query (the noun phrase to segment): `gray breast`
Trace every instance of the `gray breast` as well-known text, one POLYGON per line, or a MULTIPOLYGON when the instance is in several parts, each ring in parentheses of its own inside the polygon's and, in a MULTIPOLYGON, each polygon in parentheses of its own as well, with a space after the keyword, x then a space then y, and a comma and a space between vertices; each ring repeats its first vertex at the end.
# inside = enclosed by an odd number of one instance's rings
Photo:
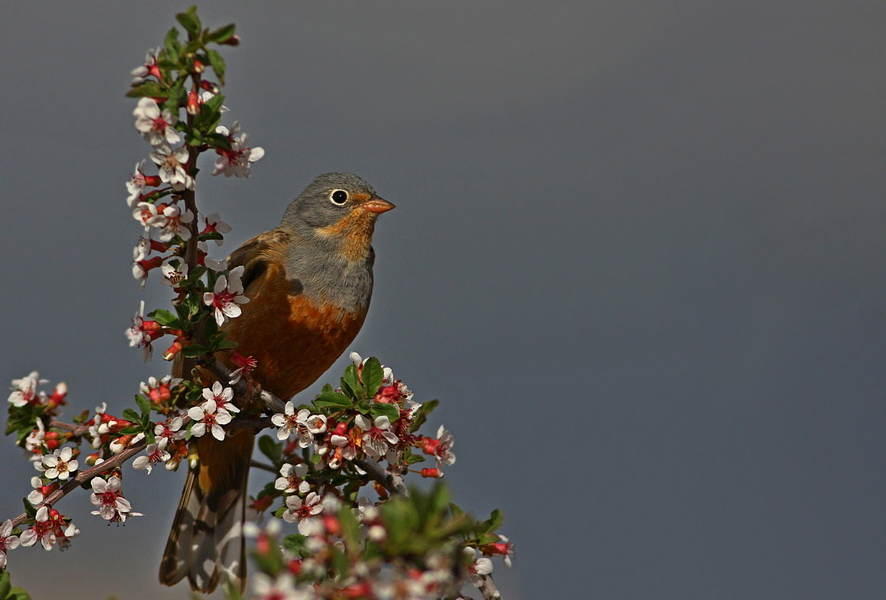
POLYGON ((370 252, 369 258, 361 261, 350 261, 339 253, 320 248, 314 248, 301 246, 298 252, 289 256, 286 265, 287 278, 293 288, 292 293, 299 292, 320 303, 330 303, 349 312, 368 307, 372 291, 373 281, 372 266, 375 252, 370 252))

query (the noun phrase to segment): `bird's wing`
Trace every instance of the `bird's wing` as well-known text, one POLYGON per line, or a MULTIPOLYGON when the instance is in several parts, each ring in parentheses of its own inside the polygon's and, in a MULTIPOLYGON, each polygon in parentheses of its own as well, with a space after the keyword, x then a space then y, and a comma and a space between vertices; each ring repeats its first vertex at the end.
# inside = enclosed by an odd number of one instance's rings
POLYGON ((286 253, 290 243, 291 234, 278 229, 274 229, 259 235, 244 243, 228 257, 228 268, 232 269, 240 266, 244 266, 244 272, 241 278, 247 297, 249 285, 259 279, 266 270, 269 263, 273 262, 282 263, 286 257, 286 253))

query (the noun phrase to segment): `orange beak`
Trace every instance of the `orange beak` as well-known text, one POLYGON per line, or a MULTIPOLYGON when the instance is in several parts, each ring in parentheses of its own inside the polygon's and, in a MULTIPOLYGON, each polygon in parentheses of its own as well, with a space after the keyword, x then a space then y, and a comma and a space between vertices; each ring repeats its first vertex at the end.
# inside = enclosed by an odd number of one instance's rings
POLYGON ((384 213, 396 207, 395 205, 383 199, 377 197, 373 197, 360 204, 366 210, 378 214, 384 213))

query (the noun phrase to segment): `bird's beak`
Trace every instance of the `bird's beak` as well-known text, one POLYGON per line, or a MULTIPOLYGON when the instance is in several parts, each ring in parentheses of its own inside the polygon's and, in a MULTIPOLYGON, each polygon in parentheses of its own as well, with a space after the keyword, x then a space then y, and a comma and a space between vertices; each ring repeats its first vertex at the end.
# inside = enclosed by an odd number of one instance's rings
POLYGON ((396 207, 395 205, 381 198, 373 197, 363 202, 361 206, 366 210, 378 214, 384 213, 396 207))

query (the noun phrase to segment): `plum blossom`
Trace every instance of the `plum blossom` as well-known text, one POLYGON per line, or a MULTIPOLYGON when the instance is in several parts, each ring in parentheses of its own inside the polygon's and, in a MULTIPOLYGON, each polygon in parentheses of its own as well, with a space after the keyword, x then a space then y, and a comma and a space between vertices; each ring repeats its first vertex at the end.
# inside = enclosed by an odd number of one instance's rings
POLYGON ((443 465, 451 465, 455 463, 456 457, 451 451, 454 441, 452 434, 441 425, 438 430, 437 439, 425 438, 422 442, 422 448, 424 453, 435 457, 437 464, 436 468, 442 475, 443 465))
POLYGON ((73 472, 77 470, 79 465, 77 460, 73 458, 73 450, 69 447, 65 447, 60 449, 56 449, 52 454, 44 455, 40 463, 35 463, 35 468, 39 471, 43 472, 44 477, 50 480, 57 479, 64 481, 70 478, 73 472))
POLYGON ((174 127, 178 118, 168 109, 161 109, 157 103, 152 98, 142 97, 133 113, 136 118, 134 126, 152 146, 157 147, 166 144, 176 144, 182 139, 179 133, 174 127))
POLYGON ((7 555, 8 551, 14 549, 19 546, 20 542, 19 537, 12 534, 13 527, 11 519, 7 519, 0 527, 0 569, 5 569, 7 562, 7 555))
POLYGON ((284 413, 277 413, 271 417, 272 423, 278 427, 277 436, 281 440, 286 440, 294 433, 298 434, 299 446, 303 448, 309 447, 314 442, 314 435, 326 432, 326 415, 312 415, 309 409, 302 409, 295 413, 295 407, 292 401, 288 401, 285 406, 284 413))
POLYGON ((399 443, 399 437, 391 430, 391 423, 389 418, 383 415, 376 417, 373 421, 361 414, 355 418, 355 425, 365 432, 362 439, 365 452, 371 457, 377 459, 385 456, 389 448, 388 445, 395 446, 399 443))
POLYGON ((93 492, 90 496, 90 502, 99 509, 90 514, 98 515, 111 522, 123 523, 129 516, 143 516, 138 513, 131 512, 131 506, 129 502, 120 491, 120 477, 112 476, 106 480, 100 477, 92 478, 91 485, 93 492))
POLYGON ((79 529, 75 527, 73 523, 67 523, 66 518, 55 510, 42 505, 37 511, 34 524, 20 535, 21 546, 30 547, 39 541, 46 550, 50 550, 56 543, 63 549, 70 544, 70 539, 79 534, 79 529))
POLYGON ((133 77, 133 83, 137 84, 143 82, 147 77, 152 76, 160 80, 162 74, 157 63, 157 56, 160 50, 159 47, 158 49, 148 51, 144 63, 130 72, 133 77))
POLYGON ((198 406, 189 409, 188 415, 194 422, 191 428, 191 434, 196 437, 200 437, 204 435, 208 429, 215 438, 220 441, 224 440, 225 436, 225 431, 221 426, 230 422, 232 418, 230 413, 226 410, 222 409, 218 409, 214 400, 208 400, 198 406))
POLYGON ((172 261, 164 263, 160 268, 164 278, 160 281, 165 285, 175 287, 179 287, 182 281, 187 279, 188 271, 187 263, 179 259, 175 259, 175 265, 172 261))
MULTIPOLYGON (((205 226, 201 233, 204 234, 216 232, 221 234, 225 234, 232 231, 232 227, 227 223, 223 221, 218 213, 214 213, 204 218, 205 226)), ((217 246, 221 246, 224 240, 216 239, 215 242, 217 246)))
POLYGON ((273 578, 264 573, 256 573, 253 577, 253 589, 255 594, 256 600, 305 600, 315 597, 297 589, 295 580, 290 573, 284 573, 275 578, 273 578))
POLYGON ((193 185, 193 181, 187 173, 184 167, 188 160, 188 150, 184 146, 173 150, 167 145, 162 145, 157 147, 150 155, 151 159, 159 166, 159 175, 162 182, 174 185, 185 186, 192 189, 188 182, 193 185))
POLYGON ((237 413, 241 411, 233 402, 234 393, 232 388, 222 386, 221 382, 214 382, 211 388, 203 388, 202 397, 208 401, 214 401, 218 409, 227 411, 233 413, 237 413))
POLYGON ((173 417, 172 419, 157 424, 154 429, 155 438, 163 438, 169 442, 184 439, 186 432, 181 429, 184 420, 180 417, 173 417))
POLYGON ((134 208, 141 196, 142 192, 146 186, 158 186, 161 182, 159 176, 152 175, 150 176, 144 174, 144 165, 146 161, 143 160, 136 164, 132 177, 126 183, 127 190, 130 194, 127 199, 127 203, 130 208, 134 208))
POLYGON ((244 269, 242 265, 231 270, 227 276, 223 275, 217 279, 212 292, 205 292, 203 299, 205 305, 213 307, 216 321, 220 327, 228 319, 237 317, 242 313, 239 305, 249 302, 249 298, 243 295, 243 286, 241 280, 244 269))
POLYGON ((282 516, 287 523, 299 522, 299 532, 303 535, 309 535, 305 532, 313 525, 305 522, 320 513, 323 509, 321 502, 322 498, 315 492, 310 492, 303 501, 301 497, 294 495, 287 497, 286 502, 287 509, 282 516))
POLYGON ((39 397, 36 391, 37 386, 47 384, 49 380, 40 379, 38 371, 33 371, 27 376, 20 379, 16 379, 12 380, 12 392, 7 400, 15 407, 22 407, 28 404, 34 404, 39 402, 39 397))
POLYGON ((250 165, 264 157, 264 150, 259 147, 251 148, 247 146, 248 134, 243 134, 238 137, 239 129, 239 122, 235 122, 229 131, 225 126, 216 127, 216 133, 227 136, 230 144, 230 151, 222 148, 215 148, 218 154, 212 174, 216 175, 223 174, 227 177, 234 176, 247 179, 250 175, 250 165))
POLYGON ((293 494, 297 492, 303 494, 307 493, 310 489, 310 484, 303 479, 308 471, 308 466, 304 463, 293 464, 287 463, 281 467, 280 472, 281 476, 275 480, 275 489, 280 490, 287 494, 293 494))
POLYGON ((163 335, 162 328, 156 321, 144 319, 144 301, 141 301, 139 310, 132 319, 132 326, 125 332, 129 340, 131 347, 139 347, 143 348, 142 357, 146 363, 151 358, 153 349, 152 342, 159 337, 163 335))
POLYGON ((145 454, 138 457, 133 461, 133 468, 137 470, 146 470, 149 475, 154 465, 159 462, 164 463, 170 459, 171 455, 166 449, 168 442, 168 438, 160 438, 157 443, 148 444, 145 450, 145 454))
POLYGON ((191 232, 189 228, 185 226, 194 220, 194 214, 186 208, 183 212, 177 204, 166 205, 162 209, 162 217, 152 219, 148 224, 159 229, 158 237, 163 242, 171 242, 177 235, 184 241, 190 240, 191 232))

